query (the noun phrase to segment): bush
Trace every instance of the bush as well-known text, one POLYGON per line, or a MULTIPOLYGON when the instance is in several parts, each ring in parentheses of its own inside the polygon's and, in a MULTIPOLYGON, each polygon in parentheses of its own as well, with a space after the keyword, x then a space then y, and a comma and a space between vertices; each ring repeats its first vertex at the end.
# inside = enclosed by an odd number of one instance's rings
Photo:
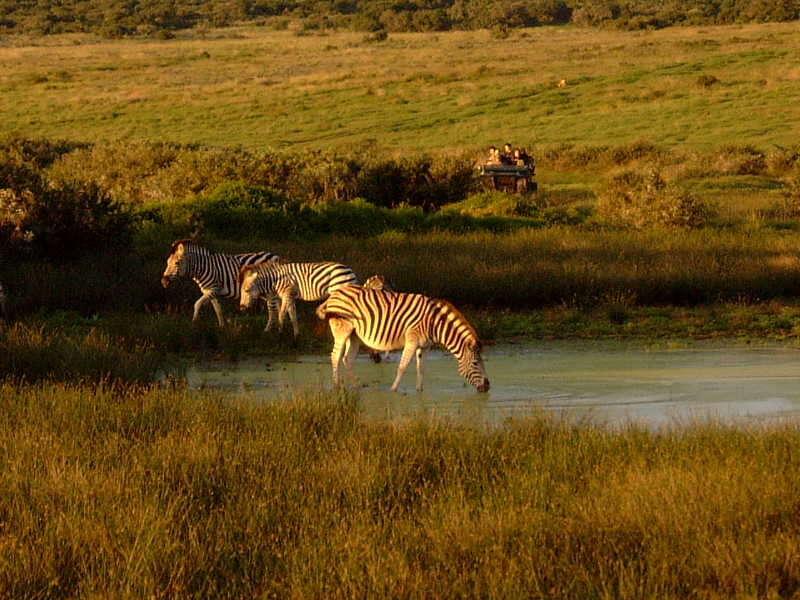
POLYGON ((637 229, 654 226, 695 228, 703 226, 710 216, 709 208, 695 196, 684 189, 668 185, 661 176, 657 169, 651 169, 646 175, 633 171, 627 171, 613 177, 600 194, 598 200, 598 212, 606 221, 618 225, 633 227, 637 229))
POLYGON ((765 159, 768 172, 772 175, 782 175, 793 170, 800 160, 800 146, 794 146, 789 148, 778 147, 773 151, 767 153, 765 159))
POLYGON ((718 78, 712 75, 702 74, 697 78, 696 83, 697 87, 707 88, 711 87, 719 82, 718 78))
POLYGON ((527 216, 533 216, 538 212, 538 208, 532 198, 496 191, 487 191, 471 196, 462 202, 450 204, 442 209, 442 214, 458 214, 476 217, 491 216, 505 216, 510 217, 527 216))
POLYGON ((156 213, 158 217, 180 230, 195 235, 203 233, 225 238, 239 238, 245 236, 261 236, 282 238, 309 233, 310 209, 290 200, 281 192, 262 186, 247 184, 243 182, 227 182, 219 185, 208 194, 156 213))
POLYGON ((800 217, 800 164, 796 164, 793 170, 785 180, 785 187, 782 193, 782 198, 773 212, 780 218, 787 219, 795 219, 800 217))
POLYGON ((126 246, 130 240, 131 215, 123 206, 115 202, 104 192, 94 185, 84 187, 75 185, 58 188, 48 186, 42 179, 37 179, 24 189, 0 189, 0 247, 11 253, 29 252, 55 259, 71 258, 101 249, 126 246))
POLYGON ((766 155, 762 152, 751 146, 735 146, 731 145, 722 147, 710 157, 710 170, 715 173, 725 175, 756 175, 763 174, 766 169, 766 155))

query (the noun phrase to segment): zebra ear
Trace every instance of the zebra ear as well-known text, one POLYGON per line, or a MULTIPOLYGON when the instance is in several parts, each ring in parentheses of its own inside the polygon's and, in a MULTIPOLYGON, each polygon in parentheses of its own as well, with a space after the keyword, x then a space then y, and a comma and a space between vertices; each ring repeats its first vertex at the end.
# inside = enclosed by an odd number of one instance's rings
POLYGON ((175 244, 169 256, 173 256, 177 258, 181 257, 185 254, 186 248, 184 243, 180 242, 175 244))

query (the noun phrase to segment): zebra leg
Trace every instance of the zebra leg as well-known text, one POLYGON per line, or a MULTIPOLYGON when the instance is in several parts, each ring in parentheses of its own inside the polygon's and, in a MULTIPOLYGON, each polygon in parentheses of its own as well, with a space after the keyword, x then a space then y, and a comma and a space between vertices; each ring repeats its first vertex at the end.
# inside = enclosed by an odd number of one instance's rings
POLYGON ((266 301, 268 313, 268 318, 267 323, 265 327, 264 332, 268 332, 272 327, 275 320, 275 316, 279 309, 279 300, 277 296, 271 295, 267 297, 266 301))
POLYGON ((210 301, 215 311, 220 328, 224 328, 225 324, 224 317, 223 318, 222 308, 218 298, 215 296, 211 296, 210 301))
POLYGON ((286 303, 285 299, 281 297, 280 302, 278 316, 278 332, 282 332, 283 327, 285 319, 286 303))
POLYGON ((417 384, 416 388, 418 392, 423 392, 423 350, 421 347, 416 349, 417 384))
POLYGON ((407 338, 400 361, 398 366, 396 378, 391 388, 391 391, 397 391, 400 381, 417 349, 418 345, 416 340, 407 338))
POLYGON ((353 365, 360 346, 360 340, 355 333, 351 333, 347 338, 345 343, 344 364, 351 379, 354 379, 353 369, 353 365))
POLYGON ((289 298, 288 307, 288 313, 291 320, 292 325, 295 339, 299 336, 299 326, 296 311, 296 304, 293 298, 289 298))
POLYGON ((206 303, 210 301, 210 295, 203 294, 194 304, 194 309, 192 321, 195 322, 198 320, 200 310, 206 303))
POLYGON ((330 318, 329 324, 334 340, 334 345, 331 354, 331 361, 333 373, 333 382, 335 386, 339 386, 339 365, 346 348, 349 350, 351 335, 353 331, 353 326, 345 320, 336 318, 330 318))

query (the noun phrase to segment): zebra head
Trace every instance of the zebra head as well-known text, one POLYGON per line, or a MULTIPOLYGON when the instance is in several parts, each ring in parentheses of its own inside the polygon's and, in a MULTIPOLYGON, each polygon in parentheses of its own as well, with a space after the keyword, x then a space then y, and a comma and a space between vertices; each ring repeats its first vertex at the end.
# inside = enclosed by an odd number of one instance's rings
POLYGON ((180 240, 173 243, 171 249, 170 253, 167 258, 167 264, 161 279, 162 286, 166 288, 175 280, 188 274, 190 258, 195 247, 189 240, 180 240))
POLYGON ((240 311, 245 311, 252 307, 261 293, 259 286, 260 274, 257 265, 249 265, 241 268, 239 273, 240 295, 240 311))
POLYGON ((459 360, 458 371, 467 382, 476 387, 477 391, 483 393, 488 392, 490 388, 490 382, 486 374, 481 354, 481 344, 479 340, 474 340, 467 343, 462 350, 459 360))

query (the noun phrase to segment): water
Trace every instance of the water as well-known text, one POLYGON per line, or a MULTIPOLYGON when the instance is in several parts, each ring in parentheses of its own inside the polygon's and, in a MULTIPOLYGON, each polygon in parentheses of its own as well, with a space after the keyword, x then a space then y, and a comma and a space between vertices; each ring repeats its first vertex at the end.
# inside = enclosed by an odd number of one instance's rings
MULTIPOLYGON (((800 421, 800 350, 777 346, 753 348, 742 346, 696 345, 680 348, 649 348, 640 344, 572 342, 541 342, 490 347, 483 353, 492 388, 488 394, 480 394, 463 384, 451 355, 435 351, 425 354, 425 392, 415 392, 416 373, 413 361, 401 382, 400 393, 388 392, 397 368, 398 354, 393 355, 392 362, 374 365, 365 354, 359 355, 355 369, 361 391, 362 409, 367 416, 380 419, 409 419, 442 417, 460 422, 501 425, 509 419, 542 411, 559 413, 568 418, 616 426, 633 423, 655 428, 703 421, 766 422, 800 421)), ((331 370, 328 357, 308 355, 285 361, 249 360, 233 364, 203 364, 190 369, 187 376, 191 387, 221 389, 229 393, 278 402, 293 390, 331 388, 331 370)))

